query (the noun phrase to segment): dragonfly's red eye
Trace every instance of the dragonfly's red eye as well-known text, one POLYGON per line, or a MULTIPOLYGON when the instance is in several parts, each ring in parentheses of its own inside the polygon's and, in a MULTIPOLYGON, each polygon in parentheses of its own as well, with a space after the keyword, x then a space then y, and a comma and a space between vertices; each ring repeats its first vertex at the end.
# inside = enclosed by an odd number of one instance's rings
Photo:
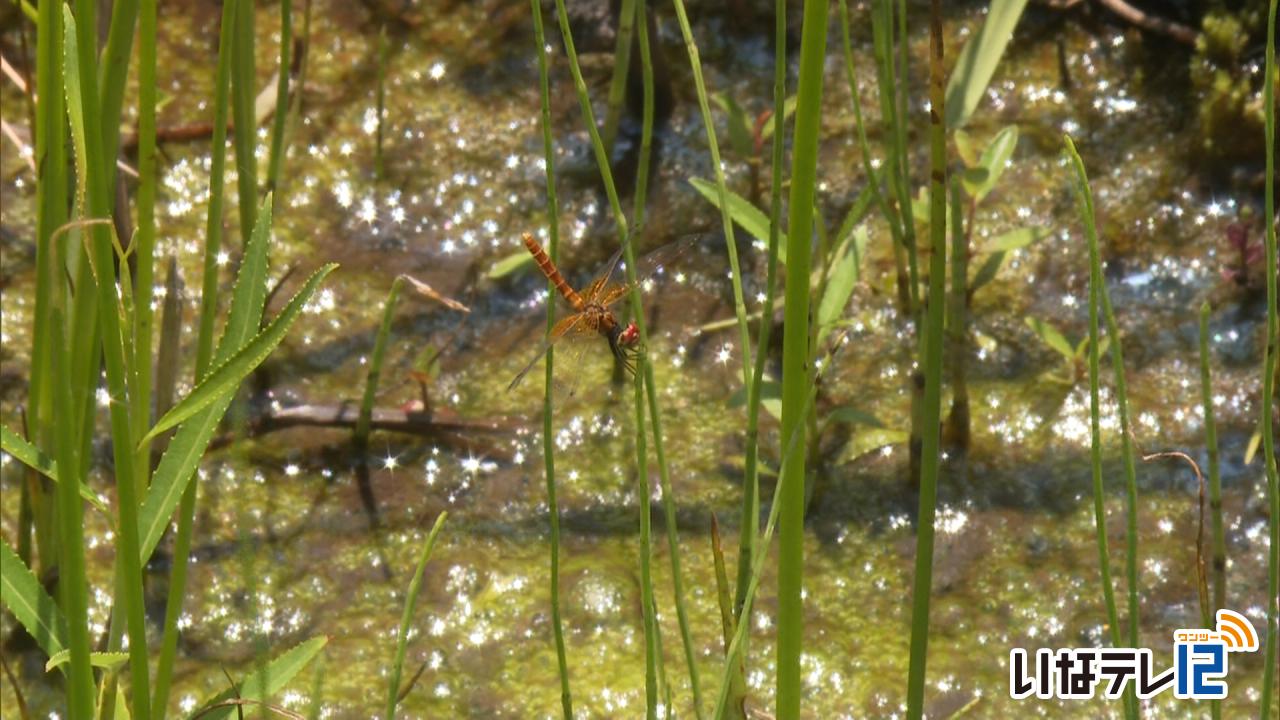
POLYGON ((619 345, 628 346, 635 344, 639 340, 638 328, 634 322, 629 322, 618 338, 619 345))

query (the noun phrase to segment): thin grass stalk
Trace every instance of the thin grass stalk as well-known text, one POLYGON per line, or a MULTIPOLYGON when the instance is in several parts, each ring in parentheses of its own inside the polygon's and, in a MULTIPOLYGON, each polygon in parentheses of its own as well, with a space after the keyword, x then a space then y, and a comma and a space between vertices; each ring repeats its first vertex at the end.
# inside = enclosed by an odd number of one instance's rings
MULTIPOLYGON (((128 71, 139 11, 139 0, 117 0, 110 5, 111 13, 107 39, 100 58, 95 54, 93 58, 98 67, 99 72, 97 85, 99 89, 101 116, 97 116, 103 151, 104 172, 108 183, 108 197, 115 199, 116 159, 119 147, 119 131, 128 71)), ((96 39, 96 23, 90 26, 96 39)))
MULTIPOLYGON (((67 619, 70 660, 67 672, 68 694, 68 714, 73 717, 88 718, 93 714, 94 682, 90 659, 90 643, 88 627, 88 592, 84 543, 83 508, 77 487, 83 481, 78 456, 80 445, 74 438, 74 426, 60 423, 56 430, 59 442, 54 443, 61 482, 56 483, 60 560, 59 588, 63 611, 67 619)), ((54 383, 55 405, 61 417, 73 417, 72 400, 68 383, 54 383)), ((64 369, 68 358, 65 344, 59 343, 52 355, 54 373, 64 369)), ((51 322, 62 328, 63 318, 60 308, 52 308, 51 322)))
MULTIPOLYGON (((656 387, 651 387, 647 395, 651 428, 654 434, 653 444, 662 494, 666 535, 668 542, 674 600, 690 684, 695 717, 702 719, 703 713, 700 677, 690 633, 685 597, 674 493, 670 482, 669 467, 665 457, 656 387)), ((643 94, 642 113, 642 128, 633 211, 635 226, 643 226, 649 174, 654 117, 654 87, 651 49, 646 18, 647 0, 637 0, 636 7, 639 46, 641 58, 643 94)), ((652 366, 646 359, 643 366, 646 385, 652 386, 654 382, 652 366)), ((664 677, 665 671, 659 630, 657 638, 659 652, 654 655, 664 677)))
POLYGON ((1263 361, 1263 395, 1261 403, 1261 424, 1270 509, 1269 585, 1263 686, 1260 718, 1271 717, 1277 679, 1277 657, 1280 640, 1280 471, 1277 467, 1273 418, 1276 389, 1276 376, 1280 371, 1280 317, 1277 310, 1278 299, 1277 292, 1277 247, 1275 201, 1275 162, 1276 108, 1275 81, 1277 72, 1276 55, 1277 0, 1270 0, 1263 100, 1265 111, 1265 150, 1266 154, 1264 219, 1267 284, 1267 337, 1263 361))
POLYGON ((871 153, 863 119, 859 89, 853 59, 849 29, 849 17, 846 0, 840 0, 839 6, 845 67, 853 103, 854 117, 864 172, 873 201, 884 217, 889 228, 894 246, 894 255, 898 278, 899 302, 903 312, 908 312, 910 305, 908 281, 905 266, 905 256, 902 250, 904 244, 899 221, 894 215, 880 188, 880 176, 872 166, 871 153))
MULTIPOLYGON (((787 59, 786 54, 786 0, 775 0, 775 46, 773 115, 775 124, 771 149, 770 225, 769 229, 765 299, 761 313, 752 377, 747 387, 747 429, 737 577, 732 618, 734 625, 744 622, 744 612, 751 571, 758 549, 760 495, 759 490, 759 422, 764 371, 770 342, 777 286, 778 246, 781 221, 782 174, 784 150, 787 59)), ((745 637, 736 658, 727 656, 725 660, 736 668, 731 677, 731 703, 739 717, 745 716, 747 639, 745 637)), ((730 648, 726 641, 726 654, 730 648)))
POLYGON ((209 204, 206 218, 201 303, 196 358, 196 381, 202 379, 212 357, 218 305, 219 257, 221 250, 226 158, 227 121, 229 113, 230 82, 235 40, 235 20, 241 0, 225 0, 222 10, 218 60, 214 81, 214 99, 211 146, 209 204))
MULTIPOLYGON (((291 61, 292 35, 292 0, 280 0, 280 21, 281 25, 279 63, 275 112, 273 118, 271 141, 267 179, 267 187, 276 199, 276 203, 280 206, 280 196, 278 190, 279 175, 286 147, 284 140, 286 135, 289 104, 289 77, 291 61)), ((379 132, 381 132, 381 109, 379 115, 379 132)))
MULTIPOLYGON (((110 397, 109 411, 118 500, 118 532, 117 557, 121 563, 121 581, 116 599, 117 608, 122 604, 128 620, 132 716, 138 720, 148 720, 150 705, 148 660, 141 566, 139 558, 137 472, 134 461, 136 446, 130 410, 129 365, 125 352, 117 287, 112 269, 115 261, 109 229, 100 223, 90 226, 101 337, 110 397)), ((81 83, 79 103, 70 98, 68 111, 81 113, 83 119, 100 118, 94 78, 93 54, 86 58, 79 50, 93 47, 93 26, 77 28, 69 8, 64 8, 64 23, 68 34, 76 30, 75 56, 67 55, 79 65, 81 83)), ((105 218, 110 216, 110 203, 100 134, 88 131, 85 138, 77 143, 85 152, 84 166, 89 174, 81 180, 87 184, 88 217, 105 218)), ((92 4, 87 0, 81 0, 80 5, 92 4)))
MULTIPOLYGON (((153 362, 152 358, 154 314, 152 308, 154 289, 155 209, 157 180, 156 161, 156 0, 141 0, 139 11, 138 66, 138 163, 139 183, 136 199, 138 225, 133 243, 136 276, 134 292, 133 339, 132 417, 135 437, 143 437, 151 422, 153 362)), ((137 465, 143 472, 139 487, 145 487, 149 476, 151 443, 145 441, 137 450, 137 465)))
MULTIPOLYGON (((651 509, 646 440, 643 413, 639 410, 644 401, 643 384, 652 382, 652 367, 646 356, 641 362, 646 374, 636 373, 633 384, 637 426, 636 439, 639 462, 637 469, 637 497, 640 510, 641 579, 646 645, 645 662, 646 684, 646 718, 657 719, 657 694, 661 691, 667 713, 671 712, 671 687, 667 679, 662 640, 652 576, 652 548, 651 509)), ((647 29, 645 0, 623 1, 623 11, 630 9, 633 14, 633 25, 639 25, 638 45, 640 50, 642 70, 642 132, 633 202, 633 221, 635 228, 643 225, 647 198, 648 176, 650 168, 654 102, 652 58, 647 29)), ((682 590, 674 507, 663 449, 656 394, 649 392, 649 415, 653 423, 655 456, 659 467, 667 532, 673 571, 673 582, 680 626, 694 693, 695 714, 701 719, 701 701, 698 695, 698 683, 682 600, 682 590)))
POLYGON ((394 720, 408 638, 408 632, 416 602, 421 590, 425 569, 433 551, 437 538, 449 514, 443 510, 438 516, 425 542, 413 577, 408 588, 401 619, 397 634, 397 646, 390 673, 386 711, 386 720, 394 720))
MULTIPOLYGON (((795 119, 789 209, 782 380, 782 436, 797 435, 800 446, 805 446, 806 400, 809 393, 810 338, 809 321, 811 248, 824 63, 826 44, 828 3, 817 0, 805 0, 795 119)), ((803 579, 806 454, 790 455, 783 466, 792 478, 801 479, 775 492, 775 502, 781 505, 782 531, 779 542, 776 692, 776 717, 794 718, 800 715, 802 688, 800 661, 804 623, 802 595, 803 579)))
MULTIPOLYGON (((1091 453, 1094 481, 1095 526, 1097 530, 1104 595, 1113 647, 1126 646, 1121 638, 1117 607, 1112 586, 1106 534, 1102 480, 1099 385, 1100 381, 1099 308, 1106 320, 1113 361, 1117 371, 1117 395, 1119 399, 1127 477, 1130 485, 1127 539, 1129 557, 1136 560, 1136 533, 1130 529, 1135 522, 1136 488, 1133 472, 1132 452, 1129 441, 1122 363, 1116 360, 1120 340, 1104 282, 1091 192, 1085 167, 1070 136, 1063 136, 1075 169, 1077 181, 1074 187, 1089 245, 1090 265, 1090 373, 1091 395, 1091 453)), ((1127 647, 1137 647, 1136 584, 1130 577, 1130 635, 1127 647)), ((1132 684, 1128 684, 1125 696, 1126 718, 1137 717, 1137 703, 1132 684)))
MULTIPOLYGON (((749 617, 763 574, 764 565, 768 557, 768 552, 782 509, 781 503, 775 501, 771 506, 764 530, 761 535, 748 584, 742 617, 749 617)), ((731 688, 730 675, 734 671, 732 659, 742 653, 750 626, 750 622, 738 622, 727 651, 721 673, 721 679, 713 714, 714 720, 723 720, 727 709, 728 696, 731 688)), ((775 496, 783 494, 790 485, 789 467, 791 458, 798 454, 803 433, 799 424, 780 447, 782 455, 775 496)), ((802 409, 807 414, 817 395, 814 389, 819 376, 818 369, 830 367, 829 356, 821 364, 815 363, 807 379, 809 390, 802 409)))
POLYGON ((255 64, 254 49, 255 15, 253 2, 239 2, 235 16, 232 67, 232 112, 234 119, 234 132, 241 235, 241 244, 246 245, 251 235, 255 220, 257 183, 255 93, 255 64))
POLYGON ((909 669, 907 693, 907 717, 919 720, 923 715, 929 628, 929 619, 937 487, 940 468, 942 359, 944 346, 944 325, 946 298, 947 180, 946 139, 944 124, 945 82, 943 71, 943 44, 940 0, 932 0, 930 6, 930 148, 931 163, 930 204, 930 228, 931 250, 927 307, 927 325, 924 329, 922 366, 924 374, 921 435, 922 447, 915 571, 914 575, 909 669))
MULTIPOLYGON (((553 420, 553 391, 554 347, 548 349, 546 356, 543 407, 543 456, 550 528, 550 596, 554 639, 556 647, 563 719, 570 720, 574 717, 560 598, 560 520, 555 477, 555 448, 553 420)), ((531 0, 531 7, 539 72, 541 125, 544 155, 547 202, 547 219, 549 236, 548 251, 553 263, 558 260, 559 238, 559 207, 555 181, 555 155, 550 104, 550 86, 545 35, 540 0, 531 0)), ((551 332, 555 322, 554 284, 548 279, 547 334, 551 332)))
MULTIPOLYGON (((622 247, 626 265, 627 281, 631 290, 629 296, 631 315, 637 327, 641 349, 648 346, 647 329, 635 274, 635 250, 630 240, 627 219, 622 210, 606 152, 592 110, 589 96, 572 39, 563 0, 556 0, 557 15, 585 125, 591 138, 593 150, 614 218, 618 241, 622 247)), ((657 392, 652 369, 644 351, 637 356, 636 373, 644 375, 645 392, 649 397, 651 407, 657 407, 656 396, 657 392)), ((700 712, 700 696, 699 681, 696 665, 691 664, 689 668, 691 687, 696 709, 700 712)), ((686 658, 693 658, 692 643, 686 620, 680 623, 686 658)), ((655 414, 652 418, 656 448, 662 444, 660 415, 655 414)), ((679 576, 679 545, 671 547, 673 574, 679 576)), ((635 409, 636 422, 643 427, 644 408, 641 402, 635 409)), ((677 594, 676 599, 678 618, 685 615, 683 607, 684 598, 677 594)), ((674 498, 668 493, 663 501, 674 502, 674 498)), ((656 454, 659 462, 664 462, 660 449, 656 454)), ((666 471, 664 466, 659 472, 665 477, 666 471)), ((638 465, 646 462, 638 456, 638 465)))
MULTIPOLYGON (((1206 300, 1200 307, 1199 318, 1199 352, 1203 415, 1208 462, 1211 526, 1213 549, 1213 581, 1212 602, 1208 610, 1205 626, 1209 627, 1218 609, 1225 607, 1226 576, 1225 541, 1222 508, 1219 451, 1214 413, 1210 362, 1209 333, 1210 305, 1206 300)), ((1218 720, 1221 716, 1221 701, 1213 700, 1210 706, 1212 718, 1218 720)))
POLYGON ((645 643, 645 698, 646 720, 657 720, 658 676, 657 668, 658 656, 658 632, 652 574, 651 505, 648 473, 646 431, 644 421, 644 395, 643 388, 646 378, 637 372, 633 381, 635 412, 635 440, 637 461, 636 474, 636 492, 639 515, 640 570, 642 614, 645 643))
MULTIPOLYGON (((54 398, 52 378, 59 378, 52 372, 53 354, 63 341, 63 323, 55 323, 52 316, 53 306, 65 303, 65 285, 57 259, 59 255, 55 231, 67 221, 67 187, 66 122, 62 69, 63 39, 62 17, 59 3, 47 2, 40 5, 36 47, 36 123, 34 127, 37 176, 36 281, 32 336, 33 348, 29 374, 28 411, 30 439, 39 447, 51 452, 54 442, 54 398)), ((39 499, 46 510, 36 509, 36 542, 42 573, 57 565, 56 525, 40 518, 55 518, 51 507, 56 504, 54 496, 45 497, 44 482, 36 479, 31 490, 31 500, 39 499)), ((70 434, 58 433, 58 442, 78 442, 74 429, 70 434)), ((66 423, 72 416, 62 416, 66 423)))
POLYGON ((1210 306, 1206 300, 1200 308, 1199 339, 1200 371, 1206 447, 1207 451, 1213 550, 1213 601, 1210 611, 1210 617, 1216 616, 1216 610, 1226 607, 1226 564, 1225 535, 1222 512, 1221 486, 1219 452, 1212 389, 1209 335, 1210 306))
POLYGON ((904 143, 900 142, 899 126, 905 122, 905 118, 900 118, 896 101, 898 90, 893 57, 893 0, 879 0, 871 8, 873 48, 878 64, 878 81, 882 126, 888 147, 887 170, 886 174, 889 192, 896 204, 889 219, 899 227, 894 237, 902 242, 902 249, 907 256, 908 274, 908 317, 918 321, 919 299, 918 263, 913 223, 907 221, 907 213, 910 206, 910 190, 907 178, 903 172, 904 162, 902 158, 906 151, 904 143))
POLYGON ((403 276, 398 276, 394 279, 384 304, 383 314, 375 342, 366 379, 365 387, 354 433, 354 442, 357 453, 362 457, 367 449, 373 407, 379 383, 385 356, 386 346, 390 335, 395 309, 403 282, 403 276))
MULTIPOLYGON (((730 265, 734 299, 735 316, 737 321, 742 358, 742 374, 744 386, 750 382, 751 360, 751 347, 742 288, 741 275, 724 171, 719 150, 714 121, 709 105, 707 92, 698 51, 684 5, 683 0, 672 0, 689 59, 702 118, 704 125, 717 188, 717 204, 720 210, 723 231, 730 265)), ((780 129, 785 116, 775 115, 775 126, 780 129)))
POLYGON ((602 134, 602 138, 606 148, 612 154, 619 124, 626 102, 625 92, 631 63, 631 56, 635 35, 635 25, 637 21, 643 25, 645 21, 644 16, 637 16, 636 10, 637 0, 621 0, 618 17, 615 45, 613 69, 607 99, 606 112, 602 134))
POLYGON ((953 178, 951 193, 951 234, 952 244, 950 261, 951 277, 947 327, 948 337, 948 359, 952 396, 951 410, 947 420, 947 441, 952 446, 967 452, 970 444, 970 410, 967 379, 968 314, 967 310, 969 237, 964 228, 963 207, 960 181, 953 178))
MULTIPOLYGON (((226 133, 233 40, 235 28, 234 20, 240 0, 225 0, 221 17, 219 53, 214 82, 214 115, 211 148, 210 195, 206 224, 200 316, 194 377, 197 384, 209 370, 213 356, 214 328, 218 307, 218 257, 221 253, 222 209, 224 196, 226 133)), ((180 616, 184 598, 198 492, 196 479, 192 479, 186 486, 179 504, 177 525, 169 582, 169 591, 152 707, 155 717, 162 720, 166 714, 178 637, 177 621, 180 616)))

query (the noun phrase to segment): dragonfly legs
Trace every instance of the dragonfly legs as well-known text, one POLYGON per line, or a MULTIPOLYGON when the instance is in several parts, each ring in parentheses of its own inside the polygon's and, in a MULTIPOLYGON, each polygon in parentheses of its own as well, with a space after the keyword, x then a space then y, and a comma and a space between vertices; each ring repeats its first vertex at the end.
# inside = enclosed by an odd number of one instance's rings
POLYGON ((627 343, 622 340, 623 330, 622 326, 617 325, 610 331, 605 333, 612 353, 615 358, 626 370, 630 375, 634 376, 636 369, 636 363, 639 352, 638 346, 633 343, 627 343))

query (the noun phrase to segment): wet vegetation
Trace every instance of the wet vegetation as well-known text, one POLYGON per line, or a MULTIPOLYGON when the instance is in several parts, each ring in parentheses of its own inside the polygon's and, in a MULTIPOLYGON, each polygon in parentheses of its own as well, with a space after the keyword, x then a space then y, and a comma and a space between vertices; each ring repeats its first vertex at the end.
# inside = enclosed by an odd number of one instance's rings
POLYGON ((895 0, 654 4, 646 0, 392 3, 46 1, 3 5, 0 419, 4 422, 0 485, 1 711, 5 717, 1015 717, 1276 717, 1280 494, 1275 451, 1279 372, 1275 196, 1276 1, 1158 3, 895 0), (1231 656, 1228 699, 1010 700, 1011 648, 1151 647, 1158 669, 1171 666, 1176 629, 1212 626, 1220 608, 1239 611, 1257 627, 1262 647, 1231 656))

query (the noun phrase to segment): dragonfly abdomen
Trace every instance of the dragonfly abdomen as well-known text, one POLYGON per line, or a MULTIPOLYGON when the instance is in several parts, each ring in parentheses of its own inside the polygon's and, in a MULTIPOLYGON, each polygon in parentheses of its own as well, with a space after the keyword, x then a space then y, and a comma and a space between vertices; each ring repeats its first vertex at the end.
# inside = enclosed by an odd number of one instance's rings
POLYGON ((523 241, 526 248, 541 271, 556 288, 559 293, 572 305, 575 310, 581 311, 584 303, 578 293, 572 288, 561 274, 545 251, 530 233, 523 233, 523 241))

